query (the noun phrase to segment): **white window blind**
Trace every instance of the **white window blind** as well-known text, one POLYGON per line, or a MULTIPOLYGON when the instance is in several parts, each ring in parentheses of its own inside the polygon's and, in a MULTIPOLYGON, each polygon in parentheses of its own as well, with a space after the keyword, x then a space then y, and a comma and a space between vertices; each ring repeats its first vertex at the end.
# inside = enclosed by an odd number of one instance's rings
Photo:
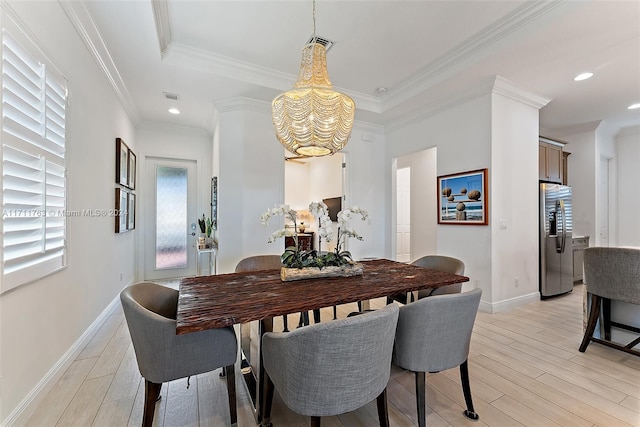
POLYGON ((65 80, 60 77, 28 39, 3 28, 2 33, 2 227, 2 291, 36 280, 65 266, 66 215, 65 126, 67 90, 65 80))

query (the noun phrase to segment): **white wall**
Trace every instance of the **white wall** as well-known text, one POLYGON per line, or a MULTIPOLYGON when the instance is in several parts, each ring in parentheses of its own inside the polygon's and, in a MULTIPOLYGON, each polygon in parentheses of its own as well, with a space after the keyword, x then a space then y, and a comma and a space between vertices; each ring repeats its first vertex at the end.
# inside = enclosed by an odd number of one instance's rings
MULTIPOLYGON (((488 94, 438 113, 421 121, 391 130, 387 136, 387 157, 386 164, 388 181, 391 182, 391 171, 394 159, 432 147, 437 147, 437 176, 491 167, 491 98, 488 94), (464 126, 459 125, 464 121, 464 126)), ((437 206, 426 219, 436 226, 436 249, 438 254, 453 256, 462 259, 466 264, 465 274, 472 280, 465 288, 476 286, 483 288, 483 300, 491 301, 491 237, 490 226, 473 226, 437 225, 437 206)), ((418 235, 411 239, 419 239, 424 236, 418 235)), ((389 247, 387 256, 392 251, 389 247)))
POLYGON ((572 188, 573 220, 573 234, 580 236, 590 236, 590 246, 594 245, 596 232, 595 223, 596 205, 595 199, 596 177, 595 169, 596 159, 595 134, 593 130, 570 135, 566 135, 561 138, 568 143, 565 148, 570 154, 568 158, 569 182, 572 188))
POLYGON ((538 168, 537 160, 539 143, 538 132, 538 109, 507 96, 495 93, 492 98, 492 138, 490 179, 490 208, 492 265, 493 303, 501 303, 532 294, 536 300, 539 287, 539 252, 538 209, 539 205, 538 168))
POLYGON ((309 183, 310 179, 309 174, 310 166, 309 162, 299 163, 291 161, 287 161, 284 165, 285 177, 285 203, 289 205, 292 209, 298 210, 307 209, 310 201, 309 194, 309 183))
POLYGON ((219 133, 219 151, 220 155, 218 201, 218 242, 219 246, 218 259, 219 273, 233 272, 239 260, 247 256, 259 254, 281 254, 281 245, 277 243, 269 244, 268 239, 272 232, 284 226, 281 218, 274 218, 266 228, 260 223, 260 215, 268 208, 284 203, 284 150, 274 135, 268 104, 239 99, 230 101, 220 106, 219 133))
POLYGON ((617 197, 619 209, 617 211, 618 224, 617 241, 620 246, 640 246, 640 200, 638 196, 640 184, 640 127, 626 128, 617 135, 615 143, 617 155, 617 197))
POLYGON ((343 151, 346 155, 347 166, 344 192, 346 196, 345 205, 352 207, 357 206, 368 211, 369 217, 367 221, 352 220, 352 227, 363 237, 362 241, 351 239, 347 245, 355 260, 370 257, 390 257, 387 251, 386 241, 390 228, 388 212, 388 193, 384 192, 389 183, 388 170, 385 166, 385 151, 386 141, 383 130, 378 127, 356 122, 349 142, 343 151))
MULTIPOLYGON (((471 279, 463 288, 478 287, 483 289, 481 309, 492 312, 505 310, 513 306, 538 298, 538 166, 535 161, 538 155, 538 110, 547 100, 530 93, 497 76, 492 84, 474 98, 460 103, 420 121, 393 129, 388 134, 387 155, 388 169, 393 170, 394 159, 430 147, 437 146, 437 176, 488 168, 488 194, 483 195, 488 201, 489 225, 436 225, 437 253, 462 259, 465 263, 465 275, 471 279)), ((435 204, 432 222, 437 221, 435 204)), ((389 242, 394 237, 389 234, 389 242)))
MULTIPOLYGON (((68 268, 30 284, 24 285, 0 296, 1 315, 0 322, 0 374, 2 378, 0 416, 3 424, 19 416, 36 387, 52 368, 114 299, 122 288, 135 280, 134 246, 138 231, 115 234, 113 217, 71 217, 68 221, 68 268)), ((33 35, 40 46, 68 80, 70 103, 67 118, 68 209, 114 209, 115 137, 121 137, 137 153, 137 146, 133 126, 103 75, 70 24, 58 2, 14 2, 10 7, 33 35)), ((1 5, 3 23, 7 18, 7 3, 1 5)))

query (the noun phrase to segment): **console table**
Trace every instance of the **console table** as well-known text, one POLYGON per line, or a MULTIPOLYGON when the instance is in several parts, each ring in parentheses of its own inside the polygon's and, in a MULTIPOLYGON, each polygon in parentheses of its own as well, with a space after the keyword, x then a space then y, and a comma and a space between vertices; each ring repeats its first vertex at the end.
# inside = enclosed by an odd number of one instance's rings
POLYGON ((217 274, 216 260, 218 247, 216 243, 212 243, 211 247, 205 248, 199 248, 196 244, 196 276, 201 276, 201 267, 200 260, 202 254, 207 254, 209 258, 209 274, 213 275, 217 274))

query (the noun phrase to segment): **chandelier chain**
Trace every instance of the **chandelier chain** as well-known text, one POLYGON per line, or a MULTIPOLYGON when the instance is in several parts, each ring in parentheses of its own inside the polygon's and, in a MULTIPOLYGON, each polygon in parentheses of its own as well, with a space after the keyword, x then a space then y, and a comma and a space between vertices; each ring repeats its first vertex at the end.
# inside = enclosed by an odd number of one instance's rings
POLYGON ((315 0, 313 0, 312 4, 313 10, 313 37, 315 43, 316 33, 316 5, 315 0))

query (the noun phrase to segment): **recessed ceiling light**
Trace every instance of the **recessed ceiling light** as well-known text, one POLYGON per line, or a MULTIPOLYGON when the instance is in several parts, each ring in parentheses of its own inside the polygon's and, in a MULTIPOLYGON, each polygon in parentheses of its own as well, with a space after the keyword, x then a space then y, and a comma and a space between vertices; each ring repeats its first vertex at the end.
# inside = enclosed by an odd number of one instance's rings
POLYGON ((176 108, 170 108, 168 111, 169 113, 177 115, 178 114, 180 114, 180 111, 176 108))
POLYGON ((594 73, 590 72, 584 72, 586 73, 582 73, 574 77, 573 81, 581 81, 586 80, 592 77, 594 73))
POLYGON ((635 109, 639 109, 640 107, 640 103, 635 103, 631 105, 627 108, 631 110, 635 109))

